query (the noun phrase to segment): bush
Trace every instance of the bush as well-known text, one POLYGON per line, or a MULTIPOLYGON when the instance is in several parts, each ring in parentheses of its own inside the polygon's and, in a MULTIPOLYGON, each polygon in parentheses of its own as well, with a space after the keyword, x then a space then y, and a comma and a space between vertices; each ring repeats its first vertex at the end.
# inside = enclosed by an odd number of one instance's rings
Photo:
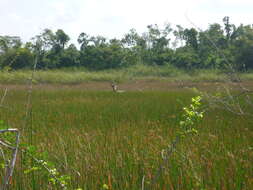
POLYGON ((2 67, 10 67, 13 69, 31 68, 33 63, 33 58, 34 58, 32 53, 28 49, 24 48, 19 48, 17 49, 11 49, 6 52, 2 57, 1 62, 2 67))

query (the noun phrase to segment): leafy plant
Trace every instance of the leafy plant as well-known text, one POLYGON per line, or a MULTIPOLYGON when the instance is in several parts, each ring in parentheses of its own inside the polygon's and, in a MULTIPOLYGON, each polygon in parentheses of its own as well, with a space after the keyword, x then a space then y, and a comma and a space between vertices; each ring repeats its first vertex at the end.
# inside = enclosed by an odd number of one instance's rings
MULTIPOLYGON (((176 150, 177 145, 179 144, 181 140, 189 136, 198 134, 198 130, 196 127, 198 122, 200 122, 203 117, 203 111, 201 111, 201 96, 196 96, 191 99, 191 103, 188 107, 184 107, 183 110, 184 110, 184 114, 182 115, 182 119, 179 123, 180 129, 171 145, 169 145, 167 149, 162 150, 162 155, 163 163, 162 163, 157 171, 156 175, 152 178, 149 189, 152 189, 156 182, 158 178, 162 173, 168 163, 169 159, 173 152, 177 151, 176 150)), ((145 187, 141 188, 144 189, 144 188, 145 187)))
MULTIPOLYGON (((46 176, 48 182, 54 186, 58 186, 58 185, 64 190, 70 189, 68 187, 68 183, 71 177, 68 175, 62 175, 57 169, 52 162, 47 161, 45 155, 47 155, 46 152, 40 152, 38 151, 36 146, 31 145, 24 143, 19 144, 21 145, 17 144, 17 145, 25 157, 23 157, 23 162, 25 165, 23 173, 27 175, 27 174, 38 171, 42 172, 44 176, 46 176)), ((11 147, 11 142, 15 141, 16 136, 11 133, 4 133, 1 135, 1 145, 3 145, 9 147, 11 147), (2 140, 3 138, 4 140, 3 142, 2 140)), ((5 155, 9 152, 1 150, 1 153, 4 158, 3 161, 5 162, 0 162, 0 165, 2 169, 6 169, 8 171, 9 165, 13 161, 9 157, 12 155, 5 155)), ((0 121, 0 131, 3 131, 8 130, 9 127, 1 120, 0 121)), ((9 179, 4 178, 4 183, 7 185, 2 188, 6 188, 9 184, 9 179)), ((13 173, 9 174, 11 178, 13 173)), ((8 175, 8 173, 9 172, 4 172, 7 173, 4 175, 8 175)), ((78 190, 81 190, 81 188, 78 188, 78 190)), ((8 131, 12 131, 11 129, 8 131)))

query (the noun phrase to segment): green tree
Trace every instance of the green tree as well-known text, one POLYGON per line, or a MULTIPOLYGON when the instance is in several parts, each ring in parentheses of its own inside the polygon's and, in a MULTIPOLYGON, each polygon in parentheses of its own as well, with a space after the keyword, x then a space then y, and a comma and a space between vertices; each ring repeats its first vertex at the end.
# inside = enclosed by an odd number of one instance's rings
POLYGON ((15 48, 13 49, 20 48, 22 44, 20 37, 16 36, 0 36, 0 53, 3 53, 9 50, 10 49, 15 48))
POLYGON ((253 69, 253 27, 249 25, 244 26, 242 25, 238 27, 236 37, 231 46, 231 51, 232 53, 235 57, 235 67, 240 70, 244 70, 253 69))
POLYGON ((90 40, 89 35, 88 35, 85 33, 81 33, 78 38, 78 40, 77 40, 80 45, 80 49, 83 50, 88 46, 90 40))
POLYGON ((188 46, 192 48, 197 51, 198 49, 198 32, 193 28, 189 29, 185 29, 183 32, 183 38, 186 42, 186 46, 188 46))
POLYGON ((59 61, 60 63, 60 67, 79 67, 80 65, 80 54, 78 50, 74 44, 70 44, 68 48, 63 51, 60 57, 59 61))
POLYGON ((226 15, 223 19, 223 21, 225 28, 224 26, 225 30, 226 36, 227 41, 229 41, 231 35, 232 29, 232 25, 230 23, 230 18, 227 16, 226 15))
POLYGON ((180 44, 181 48, 184 44, 184 28, 182 26, 178 25, 176 25, 177 29, 173 31, 174 37, 175 35, 175 41, 173 43, 174 48, 176 48, 178 46, 178 42, 180 42, 180 44))
POLYGON ((20 48, 15 49, 13 48, 7 51, 4 55, 2 59, 2 67, 9 67, 13 69, 20 69, 27 68, 31 68, 33 63, 34 57, 32 53, 29 49, 20 47, 20 48))
POLYGON ((226 38, 224 35, 224 30, 223 30, 221 25, 217 23, 216 23, 209 25, 208 29, 199 33, 199 43, 198 48, 199 56, 201 60, 201 67, 204 68, 224 68, 226 64, 226 62, 223 57, 222 54, 228 54, 228 52, 226 52, 227 46, 226 38))
POLYGON ((167 64, 171 61, 172 55, 172 51, 169 47, 170 40, 169 35, 172 31, 170 24, 166 24, 164 28, 163 29, 159 29, 158 25, 154 24, 156 25, 149 25, 147 26, 148 30, 148 33, 144 36, 146 36, 146 40, 147 48, 145 52, 144 61, 146 64, 157 65, 162 65, 167 64))
POLYGON ((44 29, 42 33, 38 35, 33 38, 33 50, 34 52, 37 47, 38 60, 38 64, 39 68, 58 68, 64 66, 61 64, 68 64, 63 62, 64 59, 61 59, 64 53, 67 44, 70 39, 68 35, 61 29, 59 29, 54 33, 52 30, 48 29, 44 29))
POLYGON ((55 44, 57 45, 62 49, 64 49, 66 45, 70 39, 68 35, 61 29, 58 29, 55 34, 55 44))
POLYGON ((173 57, 173 59, 172 61, 175 66, 179 68, 186 69, 190 69, 199 68, 201 63, 200 60, 198 53, 192 48, 186 47, 178 47, 173 57))

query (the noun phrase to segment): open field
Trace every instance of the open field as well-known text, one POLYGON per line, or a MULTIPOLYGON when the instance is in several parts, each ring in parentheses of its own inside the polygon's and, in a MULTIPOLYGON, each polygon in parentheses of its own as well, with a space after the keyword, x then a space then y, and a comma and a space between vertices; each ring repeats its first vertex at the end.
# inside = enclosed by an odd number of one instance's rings
MULTIPOLYGON (((49 160, 56 164, 61 173, 72 176, 71 187, 75 188, 80 187, 86 190, 101 190, 104 183, 108 185, 109 189, 120 190, 141 190, 142 176, 145 175, 147 184, 156 171, 162 160, 161 155, 161 150, 166 148, 172 141, 178 129, 178 125, 182 111, 182 107, 189 105, 191 97, 196 95, 192 90, 180 87, 175 83, 160 82, 160 88, 157 82, 138 81, 140 82, 124 83, 119 87, 127 91, 123 93, 113 93, 108 82, 82 84, 73 86, 69 85, 38 85, 34 87, 32 102, 32 114, 26 126, 24 120, 27 95, 26 86, 10 85, 4 104, 8 108, 0 110, 0 119, 5 121, 10 127, 23 129, 22 140, 26 141, 30 140, 42 151, 47 151, 49 160)), ((202 122, 198 125, 199 133, 196 137, 185 139, 178 147, 178 152, 171 157, 167 170, 158 179, 154 189, 161 190, 173 189, 190 190, 194 189, 209 190, 219 189, 226 190, 238 189, 249 190, 253 189, 253 118, 246 116, 237 116, 222 110, 217 109, 207 111, 202 122)), ((19 156, 12 183, 12 189, 23 190, 51 189, 46 181, 40 170, 29 174, 24 174, 22 169, 24 164, 19 156)), ((205 89, 210 89, 211 84, 202 84, 198 87, 205 89)), ((251 87, 251 82, 245 84, 251 87)), ((0 93, 3 94, 3 85, 0 93)))

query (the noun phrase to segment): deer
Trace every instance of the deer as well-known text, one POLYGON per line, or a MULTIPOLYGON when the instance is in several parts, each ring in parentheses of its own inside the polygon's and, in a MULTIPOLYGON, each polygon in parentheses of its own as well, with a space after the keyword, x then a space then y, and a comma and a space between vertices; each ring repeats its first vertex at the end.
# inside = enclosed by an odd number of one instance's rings
POLYGON ((123 90, 118 90, 118 85, 115 83, 111 83, 111 85, 113 92, 120 93, 126 92, 123 90))

